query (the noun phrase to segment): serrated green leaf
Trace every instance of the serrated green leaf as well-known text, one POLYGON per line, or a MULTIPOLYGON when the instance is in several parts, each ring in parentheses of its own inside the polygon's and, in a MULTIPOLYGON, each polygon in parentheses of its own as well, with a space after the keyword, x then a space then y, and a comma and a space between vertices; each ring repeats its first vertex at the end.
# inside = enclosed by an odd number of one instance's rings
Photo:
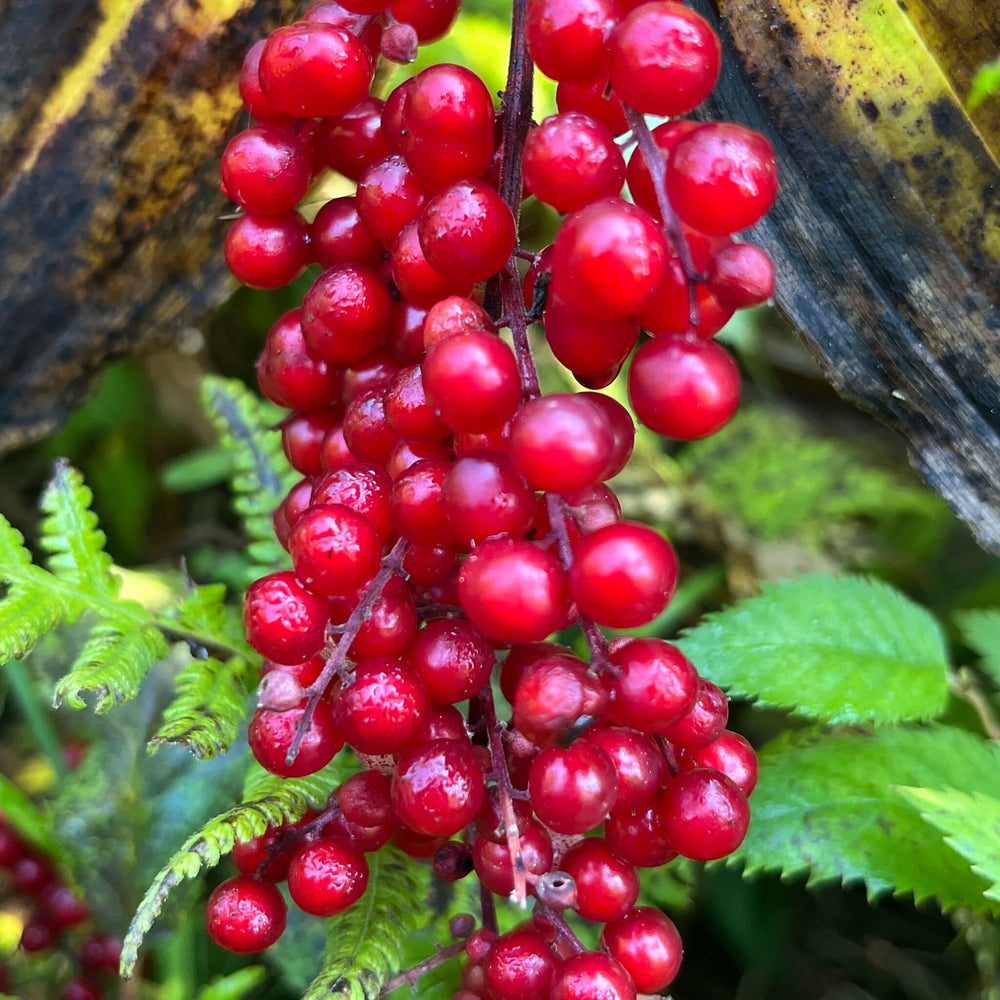
POLYGON ((947 704, 947 652, 943 635, 933 616, 888 584, 860 577, 808 576, 766 587, 764 593, 711 616, 680 638, 678 645, 704 675, 734 695, 750 698, 763 705, 787 708, 796 714, 835 723, 917 720, 936 717, 947 704))
POLYGON ((42 520, 39 545, 49 553, 48 568, 55 575, 97 596, 114 597, 120 589, 120 579, 110 572, 112 563, 110 556, 104 550, 105 536, 98 526, 97 516, 90 508, 92 495, 81 474, 63 459, 57 461, 54 474, 40 498, 40 506, 46 517, 42 520))
POLYGON ((180 627, 196 632, 206 632, 210 634, 222 634, 226 623, 226 609, 225 605, 226 589, 223 584, 213 584, 190 588, 169 610, 168 617, 176 621, 180 627))
POLYGON ((102 622, 95 627, 69 672, 60 679, 55 688, 54 703, 57 707, 65 700, 76 709, 85 707, 84 691, 95 695, 94 710, 100 715, 118 703, 128 701, 136 695, 149 669, 169 652, 169 646, 161 632, 151 625, 102 622))
POLYGON ((222 857, 230 853, 235 842, 248 840, 265 832, 267 828, 297 821, 309 808, 322 806, 333 789, 339 785, 349 771, 350 762, 339 757, 317 773, 301 778, 285 778, 265 772, 266 777, 256 777, 259 765, 252 769, 255 776, 252 794, 246 795, 240 804, 215 817, 193 833, 157 874, 136 911, 124 940, 120 968, 122 977, 130 977, 136 965, 140 945, 155 921, 172 889, 185 880, 197 877, 202 871, 218 864, 222 857))
POLYGON ((968 793, 949 788, 941 790, 930 788, 897 787, 896 791, 920 812, 921 816, 945 835, 945 842, 971 863, 972 870, 991 883, 984 893, 990 899, 1000 901, 1000 800, 975 790, 968 793))
POLYGON ((966 644, 982 657, 980 665, 996 684, 1000 687, 1000 609, 976 609, 959 612, 953 616, 966 644))
POLYGON ((220 437, 220 445, 229 453, 231 460, 230 486, 234 495, 233 508, 239 517, 248 540, 247 552, 252 562, 248 570, 251 579, 268 572, 288 568, 290 564, 288 555, 274 537, 272 515, 296 479, 282 451, 280 434, 274 427, 262 401, 237 380, 207 377, 202 385, 202 399, 208 416, 220 437))
POLYGON ((987 794, 1000 796, 1000 749, 967 732, 950 727, 882 727, 872 733, 787 734, 760 754, 760 779, 751 799, 751 825, 745 842, 732 858, 745 864, 748 875, 760 870, 780 871, 786 877, 806 874, 810 885, 826 882, 864 883, 871 898, 888 893, 912 892, 917 902, 936 897, 945 911, 958 905, 983 910, 988 884, 935 835, 919 814, 892 791, 893 786, 980 788, 987 794))
POLYGON ((420 866, 396 848, 386 847, 369 857, 370 876, 365 896, 348 911, 329 921, 327 949, 322 970, 303 995, 302 1000, 327 1000, 338 997, 347 1000, 375 1000, 388 980, 397 972, 407 940, 427 917, 424 902, 426 885, 420 866))
POLYGON ((240 1000, 265 982, 268 974, 265 965, 254 965, 236 971, 228 975, 216 978, 198 993, 196 1000, 240 1000))
POLYGON ((244 659, 234 658, 226 662, 208 658, 203 660, 195 659, 178 674, 175 680, 177 696, 164 712, 161 726, 148 743, 152 753, 164 744, 173 743, 185 746, 199 759, 206 759, 225 752, 236 738, 247 709, 247 697, 258 672, 244 659))
POLYGON ((0 814, 20 835, 26 841, 46 856, 62 861, 65 853, 52 830, 52 824, 49 816, 37 808, 25 794, 5 776, 0 775, 0 814))

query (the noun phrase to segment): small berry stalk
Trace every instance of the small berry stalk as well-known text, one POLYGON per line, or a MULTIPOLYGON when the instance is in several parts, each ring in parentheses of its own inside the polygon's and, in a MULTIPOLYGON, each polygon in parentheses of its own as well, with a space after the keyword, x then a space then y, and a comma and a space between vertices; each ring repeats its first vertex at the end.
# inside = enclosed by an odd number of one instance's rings
POLYGON ((446 34, 458 5, 422 0, 319 2, 249 52, 239 85, 255 125, 232 141, 222 159, 223 188, 243 210, 227 237, 226 258, 235 276, 255 287, 279 287, 314 262, 322 269, 303 300, 271 329, 256 368, 262 392, 291 413, 281 426, 286 456, 302 477, 275 513, 275 529, 295 568, 257 580, 244 601, 247 637, 266 660, 249 742, 260 764, 283 776, 313 774, 349 744, 366 768, 333 793, 326 811, 237 847, 232 855, 241 873, 213 893, 206 918, 214 940, 236 951, 259 951, 281 936, 286 911, 274 884, 287 878, 292 901, 307 912, 327 917, 349 908, 366 890, 368 854, 391 842, 451 881, 474 873, 483 888, 482 926, 441 953, 468 955, 457 1000, 631 998, 665 989, 680 969, 681 941, 668 916, 637 904, 639 868, 726 856, 745 836, 757 761, 747 741, 727 730, 728 700, 675 646, 659 638, 605 638, 602 628, 625 630, 648 624, 668 605, 679 565, 669 542, 647 525, 625 521, 608 481, 626 466, 636 432, 630 412, 604 392, 630 359, 627 393, 638 420, 664 436, 687 441, 714 433, 734 414, 740 392, 737 366, 713 337, 735 311, 770 297, 774 275, 766 253, 732 236, 760 219, 776 193, 776 168, 767 140, 741 126, 684 119, 710 93, 719 72, 720 44, 704 18, 672 0, 514 0, 509 79, 498 114, 484 82, 463 66, 437 64, 402 82, 382 100, 370 94, 376 60, 409 60, 417 46, 446 34), (531 195, 565 216, 555 244, 532 255, 519 246, 519 208, 531 195), (583 391, 540 394, 528 320, 541 319, 549 348, 583 391), (317 175, 329 168, 356 182, 356 194, 331 200, 308 222, 294 210, 317 175), (531 119, 533 63, 557 83, 559 112, 536 125, 531 119), (497 935, 492 894, 534 902, 533 918, 506 935, 497 935), (564 917, 566 910, 603 925, 600 951, 586 951, 564 917), (551 636, 574 626, 583 630, 590 658, 580 658, 551 636), (644 114, 671 118, 650 132, 644 114), (494 701, 494 676, 509 710, 494 701))

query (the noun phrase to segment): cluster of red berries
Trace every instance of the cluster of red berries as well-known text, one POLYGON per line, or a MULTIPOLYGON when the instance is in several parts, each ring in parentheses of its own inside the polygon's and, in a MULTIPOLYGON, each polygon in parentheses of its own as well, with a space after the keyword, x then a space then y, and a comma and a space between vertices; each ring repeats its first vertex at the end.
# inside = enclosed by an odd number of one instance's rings
MULTIPOLYGON (((80 973, 66 984, 61 996, 62 1000, 99 1000, 106 995, 107 977, 117 975, 121 949, 120 942, 108 935, 88 929, 91 914, 84 902, 71 888, 60 881, 49 860, 25 842, 0 814, 0 884, 3 890, 28 899, 32 907, 31 914, 23 929, 20 944, 22 951, 29 954, 44 952, 56 946, 63 940, 72 951, 80 973), (71 941, 66 934, 74 934, 71 941)), ((0 966, 0 992, 8 992, 12 986, 6 981, 8 971, 0 966)))
POLYGON ((397 86, 383 101, 369 95, 375 58, 411 59, 417 43, 443 34, 458 8, 433 0, 324 0, 250 51, 240 87, 256 125, 233 139, 222 158, 223 189, 245 210, 226 239, 228 265, 248 285, 277 288, 315 262, 323 268, 302 302, 271 328, 256 369, 263 394, 293 413, 281 424, 285 455, 303 477, 274 514, 275 529, 295 568, 258 579, 245 596, 247 640, 266 660, 248 740, 259 763, 283 777, 315 773, 348 743, 367 769, 341 785, 324 811, 235 848, 240 875, 215 889, 206 912, 211 937, 232 951, 256 951, 276 941, 286 924, 280 880, 303 911, 330 917, 362 896, 369 876, 365 854, 392 842, 450 880, 475 872, 485 892, 536 900, 533 921, 502 937, 487 925, 467 938, 462 1000, 627 1000, 668 986, 680 963, 680 941, 668 917, 636 905, 639 867, 662 865, 678 854, 705 861, 730 854, 746 833, 757 762, 747 741, 727 731, 728 701, 672 644, 659 639, 605 638, 599 626, 623 630, 650 623, 669 603, 678 577, 675 551, 653 528, 625 521, 608 481, 628 462, 636 429, 626 408, 598 391, 540 395, 526 327, 540 317, 554 355, 589 391, 609 386, 630 356, 628 396, 641 423, 666 436, 691 440, 717 431, 737 407, 740 380, 733 360, 712 338, 736 309, 767 300, 774 272, 764 252, 731 236, 761 218, 777 190, 774 158, 765 138, 735 124, 673 120, 649 132, 642 114, 685 115, 708 95, 719 73, 720 43, 705 20, 674 0, 516 0, 511 75, 499 117, 483 81, 459 65, 435 65, 397 86), (517 206, 529 192, 567 215, 555 243, 518 274, 517 206), (295 210, 319 171, 330 168, 357 182, 356 194, 331 200, 307 223, 295 210), (559 113, 535 126, 526 108, 529 56, 558 83, 559 113), (604 925, 601 952, 586 952, 562 915, 566 909, 604 925), (589 663, 548 638, 576 623, 588 641, 589 663), (509 722, 498 718, 491 683, 499 662, 499 688, 513 709, 509 722), (621 150, 638 144, 627 166, 621 150))

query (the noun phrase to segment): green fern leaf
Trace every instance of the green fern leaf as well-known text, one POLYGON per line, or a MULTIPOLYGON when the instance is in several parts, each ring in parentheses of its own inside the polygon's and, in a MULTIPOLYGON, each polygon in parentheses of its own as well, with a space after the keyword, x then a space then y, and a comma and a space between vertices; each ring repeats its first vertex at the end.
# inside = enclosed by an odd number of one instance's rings
POLYGON ((947 651, 941 629, 931 614, 885 583, 860 577, 807 576, 768 587, 762 594, 709 617, 682 637, 677 644, 705 676, 733 694, 752 699, 763 705, 787 708, 799 715, 839 723, 933 718, 947 705, 947 651))
POLYGON ((126 701, 135 696, 149 669, 169 652, 168 643, 160 631, 152 626, 123 621, 110 621, 97 624, 70 670, 56 685, 54 702, 57 707, 65 700, 74 708, 85 708, 82 692, 95 694, 94 710, 100 715, 118 703, 126 701))
POLYGON ((157 874, 136 911, 124 940, 120 970, 123 977, 130 977, 138 959, 138 949, 160 912, 171 890, 183 881, 197 877, 204 869, 213 867, 232 850, 234 843, 251 839, 264 833, 270 827, 298 821, 309 808, 323 806, 333 789, 339 785, 350 769, 349 758, 342 754, 322 770, 307 777, 290 779, 267 773, 256 765, 251 768, 253 792, 238 805, 214 818, 189 837, 180 849, 157 874))
POLYGON ((90 508, 92 493, 85 484, 81 474, 61 458, 56 463, 55 472, 42 495, 40 505, 46 515, 41 524, 40 546, 49 553, 48 566, 51 573, 79 588, 100 597, 115 597, 120 589, 121 579, 111 573, 112 558, 104 551, 105 536, 98 526, 97 516, 90 508))
POLYGON ((164 713, 160 728, 148 743, 152 752, 167 743, 183 745, 199 759, 206 759, 225 752, 236 738, 240 725, 246 714, 248 693, 258 674, 244 658, 234 658, 226 662, 209 658, 194 660, 178 673, 175 682, 177 696, 164 713))
POLYGON ((302 1000, 328 1000, 335 997, 344 1000, 375 1000, 388 980, 398 970, 407 941, 426 917, 424 902, 427 888, 421 867, 395 848, 387 847, 369 857, 370 878, 365 896, 349 910, 328 922, 328 942, 322 970, 306 991, 302 1000))
POLYGON ((12 587, 0 603, 0 663, 22 658, 44 634, 67 617, 64 604, 53 594, 38 586, 21 586, 16 588, 12 587))
POLYGON ((744 863, 747 876, 761 870, 776 871, 788 878, 807 874, 810 886, 827 882, 863 883, 871 898, 891 893, 912 892, 918 903, 935 897, 946 911, 960 905, 982 910, 989 907, 983 893, 990 885, 930 830, 918 812, 893 791, 894 786, 978 790, 1000 798, 1000 749, 967 732, 949 726, 881 727, 871 733, 844 732, 822 737, 811 731, 786 734, 764 749, 760 756, 760 778, 751 800, 751 822, 747 837, 731 860, 744 863))
POLYGON ((233 508, 239 517, 248 540, 247 553, 251 560, 250 579, 275 570, 288 568, 290 564, 287 553, 274 537, 272 517, 274 511, 284 498, 296 478, 282 452, 280 434, 266 417, 263 403, 237 380, 208 377, 203 382, 202 395, 207 414, 220 437, 222 446, 230 452, 232 460, 231 488, 234 495, 233 508))

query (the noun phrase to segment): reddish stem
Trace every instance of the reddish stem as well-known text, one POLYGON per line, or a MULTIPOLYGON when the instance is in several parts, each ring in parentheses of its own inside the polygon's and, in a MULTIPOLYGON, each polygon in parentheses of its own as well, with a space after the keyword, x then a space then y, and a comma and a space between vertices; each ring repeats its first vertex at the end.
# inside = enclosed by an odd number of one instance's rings
POLYGON ((305 710, 297 726, 296 733, 285 760, 290 766, 296 758, 302 741, 309 728, 315 709, 334 676, 338 675, 346 682, 348 678, 348 652, 362 626, 371 616, 372 611, 390 578, 398 572, 409 549, 409 542, 401 537, 383 560, 381 568, 369 585, 361 601, 351 614, 340 633, 335 646, 318 678, 304 692, 308 699, 305 710))
POLYGON ((696 328, 699 321, 699 311, 696 294, 697 285, 704 280, 704 276, 697 272, 679 219, 667 195, 665 184, 665 162, 642 114, 623 104, 624 114, 648 169, 663 222, 663 228, 680 260, 687 281, 689 304, 689 323, 692 328, 696 328))
POLYGON ((465 949, 465 941, 460 941, 438 949, 434 955, 412 967, 399 973, 384 984, 377 997, 381 997, 406 984, 415 987, 422 976, 447 961, 463 953, 465 949))

